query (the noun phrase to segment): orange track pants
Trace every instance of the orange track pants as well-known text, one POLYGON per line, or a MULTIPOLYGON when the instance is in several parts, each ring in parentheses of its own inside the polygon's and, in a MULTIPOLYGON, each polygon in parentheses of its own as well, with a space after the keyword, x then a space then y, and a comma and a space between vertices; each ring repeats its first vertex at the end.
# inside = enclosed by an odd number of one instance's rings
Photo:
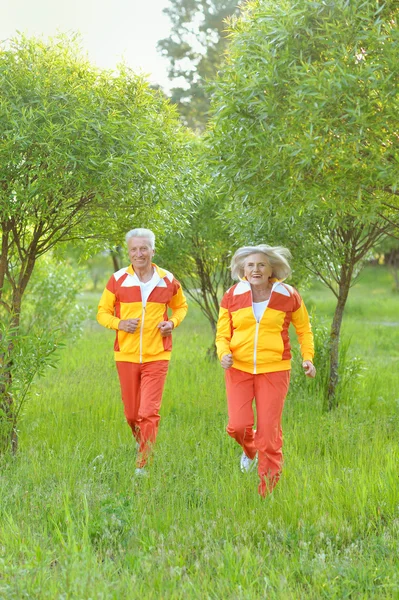
POLYGON ((263 496, 271 492, 279 480, 283 463, 282 447, 283 441, 281 423, 284 401, 288 391, 290 376, 290 371, 256 374, 247 373, 234 368, 230 368, 225 371, 225 376, 228 407, 228 425, 226 429, 227 433, 241 445, 246 455, 252 459, 258 454, 259 493, 263 496), (253 402, 255 398, 257 417, 256 433, 253 429, 254 421, 253 402))
POLYGON ((169 360, 163 360, 144 363, 136 363, 117 361, 116 364, 120 382, 122 399, 124 406, 124 414, 135 438, 139 445, 139 449, 136 466, 142 468, 146 463, 152 447, 156 439, 160 417, 159 412, 161 405, 163 391, 169 364, 169 360))

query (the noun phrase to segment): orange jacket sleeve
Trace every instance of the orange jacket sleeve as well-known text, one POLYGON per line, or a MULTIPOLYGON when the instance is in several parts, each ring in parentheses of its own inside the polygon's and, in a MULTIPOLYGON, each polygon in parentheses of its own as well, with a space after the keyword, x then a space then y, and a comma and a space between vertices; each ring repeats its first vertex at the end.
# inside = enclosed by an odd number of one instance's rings
POLYGON ((113 275, 108 282, 106 287, 102 295, 98 306, 97 319, 100 325, 110 329, 117 330, 120 320, 119 318, 115 316, 115 295, 114 290, 115 280, 113 275))
POLYGON ((168 304, 172 311, 172 315, 169 320, 173 322, 175 329, 182 322, 186 315, 188 310, 188 305, 180 283, 175 279, 174 282, 176 288, 174 294, 172 298, 168 304))
POLYGON ((216 339, 216 344, 217 354, 220 361, 225 354, 230 354, 231 328, 231 319, 229 311, 227 305, 228 291, 224 296, 221 302, 219 311, 219 315, 217 324, 216 339))
POLYGON ((314 340, 308 313, 305 305, 302 299, 295 290, 299 306, 292 314, 292 323, 295 328, 300 346, 302 356, 303 360, 308 360, 312 361, 314 356, 314 340))

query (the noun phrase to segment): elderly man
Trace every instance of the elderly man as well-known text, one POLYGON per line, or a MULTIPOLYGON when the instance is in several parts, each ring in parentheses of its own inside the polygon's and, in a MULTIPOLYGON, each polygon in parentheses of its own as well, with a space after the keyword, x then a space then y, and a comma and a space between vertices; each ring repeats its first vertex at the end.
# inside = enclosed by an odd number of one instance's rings
POLYGON ((150 229, 137 228, 127 232, 126 239, 129 257, 131 265, 121 269, 112 275, 104 291, 99 304, 97 316, 98 322, 105 327, 116 330, 114 350, 126 420, 131 428, 139 448, 136 465, 136 474, 143 474, 151 448, 155 442, 160 418, 159 412, 172 348, 172 332, 186 316, 188 306, 180 284, 171 273, 152 263, 155 249, 155 235, 150 229), (172 313, 168 318, 168 307, 172 313))

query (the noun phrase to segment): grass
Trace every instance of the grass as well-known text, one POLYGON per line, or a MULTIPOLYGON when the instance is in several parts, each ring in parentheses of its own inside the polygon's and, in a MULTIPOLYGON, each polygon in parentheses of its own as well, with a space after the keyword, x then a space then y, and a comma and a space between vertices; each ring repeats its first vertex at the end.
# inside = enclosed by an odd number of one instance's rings
MULTIPOLYGON (((399 598, 398 550, 399 546, 398 454, 399 419, 397 382, 398 328, 383 323, 398 320, 399 298, 391 290, 385 270, 369 268, 353 289, 343 327, 345 339, 351 339, 347 360, 360 355, 366 368, 342 390, 338 410, 326 414, 313 383, 302 380, 296 368, 283 418, 285 462, 282 479, 271 496, 263 500, 257 496, 257 474, 242 475, 238 468, 240 449, 225 433, 226 411, 222 369, 205 357, 212 340, 209 327, 193 305, 184 324, 174 335, 174 353, 165 391, 159 436, 148 479, 134 479, 134 443, 124 420, 112 351, 112 335, 89 320, 82 338, 63 352, 59 367, 37 383, 21 425, 19 454, 14 458, 2 457, 0 485, 0 597, 6 599, 178 599, 182 598, 241 599, 399 598)), ((305 293, 308 305, 313 303, 319 320, 328 322, 333 308, 333 298, 317 285, 305 293)), ((86 295, 87 308, 93 316, 97 296, 86 295)))

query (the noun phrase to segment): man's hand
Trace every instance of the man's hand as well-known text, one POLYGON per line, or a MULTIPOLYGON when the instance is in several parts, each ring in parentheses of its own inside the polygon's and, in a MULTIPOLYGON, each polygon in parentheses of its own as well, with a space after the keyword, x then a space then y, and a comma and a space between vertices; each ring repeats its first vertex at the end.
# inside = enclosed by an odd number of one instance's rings
POLYGON ((304 371, 304 372, 307 377, 314 378, 316 375, 316 369, 312 362, 308 360, 307 360, 302 363, 302 364, 304 371))
POLYGON ((167 320, 169 321, 161 321, 157 326, 160 330, 161 336, 163 337, 167 337, 171 335, 174 328, 174 324, 173 321, 167 320))
POLYGON ((229 369, 233 364, 233 359, 232 354, 227 354, 223 356, 220 362, 221 362, 221 366, 225 369, 229 369))
POLYGON ((129 333, 134 333, 137 329, 139 327, 139 323, 140 319, 138 318, 134 318, 136 319, 131 319, 121 320, 118 325, 118 329, 129 333))

